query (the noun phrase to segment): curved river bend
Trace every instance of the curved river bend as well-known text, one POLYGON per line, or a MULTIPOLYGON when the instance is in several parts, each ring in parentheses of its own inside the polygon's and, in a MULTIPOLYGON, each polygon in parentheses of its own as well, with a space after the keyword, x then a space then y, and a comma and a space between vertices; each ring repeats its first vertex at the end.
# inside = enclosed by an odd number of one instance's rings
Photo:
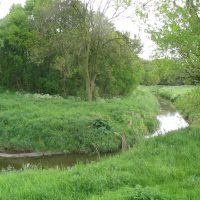
MULTIPOLYGON (((42 168, 50 168, 59 166, 59 167, 63 168, 67 168, 72 166, 78 163, 87 163, 93 161, 98 160, 99 156, 99 155, 74 154, 46 155, 46 156, 41 155, 33 157, 29 156, 19 156, 15 158, 9 157, 10 155, 8 154, 6 159, 6 155, 0 153, 0 166, 0 170, 5 169, 20 169, 36 165, 42 168), (2 154, 3 157, 1 157, 2 154)), ((172 131, 188 127, 189 125, 183 118, 176 110, 172 104, 168 101, 163 99, 159 99, 161 107, 161 111, 159 115, 158 114, 157 119, 159 122, 159 127, 152 135, 145 137, 148 138, 154 137, 156 136, 163 135, 172 131)), ((111 153, 113 154, 108 154, 100 155, 103 157, 116 154, 117 153, 111 153)))
POLYGON ((151 135, 146 137, 147 138, 155 137, 160 135, 164 135, 172 131, 173 131, 189 127, 189 125, 186 121, 180 114, 180 113, 176 111, 175 107, 168 101, 164 99, 160 98, 158 98, 161 106, 161 111, 159 115, 157 117, 158 123, 159 121, 159 126, 157 130, 151 135))

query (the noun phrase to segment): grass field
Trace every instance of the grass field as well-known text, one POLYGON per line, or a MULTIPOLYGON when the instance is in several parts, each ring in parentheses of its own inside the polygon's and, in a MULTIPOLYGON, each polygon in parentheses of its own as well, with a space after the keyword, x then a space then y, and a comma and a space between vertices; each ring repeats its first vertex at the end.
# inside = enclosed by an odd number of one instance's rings
MULTIPOLYGON (((136 144, 133 148, 126 152, 116 156, 100 160, 99 162, 86 165, 79 164, 69 170, 55 169, 44 170, 40 169, 31 169, 22 171, 0 172, 0 200, 199 200, 200 194, 200 127, 194 125, 198 123, 198 118, 194 118, 189 128, 171 133, 167 135, 149 139, 136 144)), ((196 114, 200 113, 199 98, 199 88, 194 91, 196 92, 181 94, 174 102, 185 116, 188 111, 188 119, 194 116, 194 109, 196 114)), ((148 94, 148 88, 140 88, 137 94, 148 94)), ((151 99, 155 101, 152 105, 156 104, 155 99, 151 99)), ((150 104, 145 105, 147 108, 150 104)), ((140 99, 143 108, 142 102, 140 99)))
POLYGON ((78 165, 67 171, 58 169, 44 170, 27 170, 20 172, 2 172, 0 175, 0 200, 90 200, 198 200, 200 195, 200 156, 199 152, 200 148, 200 137, 199 130, 191 129, 187 129, 162 137, 154 138, 137 145, 132 149, 120 155, 102 160, 97 163, 86 165, 78 165))
POLYGON ((104 100, 102 99, 92 103, 85 102, 75 98, 64 99, 60 97, 56 96, 33 94, 24 94, 11 92, 1 91, 0 96, 0 151, 43 151, 48 150, 53 151, 76 152, 89 152, 96 151, 105 152, 118 150, 121 145, 121 135, 125 132, 129 146, 131 146, 138 142, 144 135, 152 132, 157 124, 156 119, 156 115, 159 111, 159 105, 155 97, 150 92, 137 89, 131 96, 122 98, 116 98, 104 100))
POLYGON ((159 95, 172 101, 175 101, 177 98, 192 92, 194 90, 198 88, 197 86, 162 86, 164 87, 160 86, 162 87, 158 87, 158 93, 159 95))

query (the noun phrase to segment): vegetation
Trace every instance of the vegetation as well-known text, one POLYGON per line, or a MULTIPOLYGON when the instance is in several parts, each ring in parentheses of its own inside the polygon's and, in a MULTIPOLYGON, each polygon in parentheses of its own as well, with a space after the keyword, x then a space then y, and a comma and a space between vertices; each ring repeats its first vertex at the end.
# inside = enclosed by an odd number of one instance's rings
POLYGON ((196 86, 189 86, 186 85, 182 86, 161 86, 157 88, 159 90, 157 91, 159 95, 172 101, 175 101, 177 98, 182 97, 187 94, 190 93, 196 92, 195 91, 195 89, 199 88, 196 86))
POLYGON ((150 34, 152 39, 158 47, 155 53, 154 60, 150 61, 146 61, 144 66, 145 74, 143 78, 143 84, 148 85, 153 85, 157 84, 166 85, 181 85, 185 84, 190 85, 196 85, 200 83, 200 78, 199 74, 200 70, 200 53, 199 49, 200 43, 200 2, 196 0, 179 0, 181 1, 168 0, 160 2, 159 0, 150 1, 143 4, 139 10, 139 15, 142 19, 147 27, 146 30, 150 34), (152 23, 152 15, 147 14, 152 12, 154 10, 153 14, 157 20, 152 23))
POLYGON ((27 0, 24 8, 19 5, 14 5, 7 16, 0 21, 0 85, 14 89, 40 93, 59 94, 63 96, 78 96, 89 101, 93 100, 99 96, 113 96, 130 94, 134 88, 138 85, 140 79, 141 69, 140 59, 137 56, 141 50, 140 40, 137 38, 131 39, 128 33, 121 33, 116 31, 112 22, 122 11, 120 5, 116 6, 115 3, 107 2, 105 6, 99 5, 95 12, 93 8, 97 5, 92 0, 84 3, 78 0, 50 0, 46 1, 36 0, 27 0), (110 19, 106 17, 105 13, 109 9, 116 8, 116 11, 110 19))
POLYGON ((113 199, 124 200, 132 199, 137 200, 147 200, 151 199, 158 200, 179 200, 198 199, 200 194, 199 188, 200 186, 200 176, 199 172, 200 162, 199 146, 200 138, 199 130, 191 129, 175 132, 166 136, 149 139, 142 144, 136 146, 131 150, 120 155, 105 159, 97 163, 90 164, 86 166, 82 165, 78 165, 69 170, 61 170, 57 169, 45 170, 27 170, 20 172, 1 172, 0 179, 0 199, 5 200, 5 199, 20 200, 24 199, 28 200, 45 199, 51 200, 78 199, 90 199, 94 200, 99 199, 109 200, 113 199))
POLYGON ((200 79, 199 74, 199 69, 200 59, 199 55, 200 35, 200 17, 199 13, 200 5, 200 1, 192 0, 176 2, 172 0, 168 0, 159 5, 158 11, 160 14, 160 18, 164 17, 165 18, 164 22, 164 26, 162 28, 158 27, 152 31, 152 38, 159 46, 163 51, 167 52, 170 56, 179 61, 182 65, 182 69, 185 73, 185 77, 193 84, 199 83, 200 79))
POLYGON ((126 142, 130 148, 127 152, 86 165, 80 164, 68 169, 50 169, 46 170, 31 166, 18 171, 8 169, 0 172, 0 200, 114 200, 198 200, 200 195, 200 133, 200 89, 198 85, 200 80, 200 1, 194 0, 183 0, 177 1, 171 0, 137 1, 126 0, 122 1, 108 0, 104 1, 86 0, 27 0, 25 6, 14 5, 7 16, 0 21, 0 152, 21 152, 38 151, 95 153, 116 151, 122 148, 126 142), (139 58, 142 47, 139 37, 131 39, 129 33, 122 33, 116 30, 113 21, 134 1, 135 12, 143 18, 153 41, 158 45, 158 53, 152 61, 146 61, 139 58), (144 136, 153 132, 157 125, 156 116, 160 109, 156 94, 172 101, 178 109, 190 123, 191 127, 146 140, 144 136), (152 12, 153 8, 155 16, 159 19, 159 23, 148 24, 148 13, 152 12), (113 16, 107 15, 110 10, 114 11, 113 16), (149 86, 137 87, 139 83, 149 86))
POLYGON ((143 73, 142 84, 147 85, 173 85, 171 86, 178 85, 182 85, 192 83, 186 78, 185 77, 184 72, 182 68, 182 64, 179 62, 175 60, 166 58, 161 58, 163 59, 155 59, 151 61, 145 61, 143 65, 144 71, 143 73))
POLYGON ((77 98, 72 97, 67 99, 57 96, 11 92, 7 91, 1 92, 0 111, 0 149, 3 151, 23 151, 46 150, 72 152, 89 152, 96 151, 96 147, 101 152, 115 151, 121 148, 121 136, 124 132, 126 136, 128 145, 132 146, 144 137, 144 135, 152 132, 155 128, 157 124, 156 119, 156 115, 159 111, 159 105, 155 97, 148 92, 137 89, 132 95, 128 97, 108 99, 100 99, 92 103, 84 102, 77 98))
MULTIPOLYGON (((89 199, 93 200, 100 199, 108 200, 115 199, 124 200, 128 199, 143 200, 147 200, 151 199, 158 200, 179 200, 198 199, 200 194, 199 189, 200 185, 199 178, 200 156, 199 151, 200 131, 199 126, 193 126, 198 123, 198 118, 193 118, 193 122, 191 127, 184 130, 174 132, 165 136, 153 138, 144 141, 137 144, 131 149, 123 154, 101 160, 99 162, 90 164, 85 166, 80 164, 68 170, 56 169, 43 170, 34 168, 23 171, 1 172, 0 177, 0 200, 8 199, 19 200, 26 199, 30 200, 41 199, 57 199, 61 200, 68 199, 89 199), (185 163, 187 160, 187 166, 185 163)), ((199 105, 199 88, 195 96, 192 87, 161 87, 142 87, 137 92, 137 96, 146 95, 148 90, 153 91, 172 91, 178 95, 175 102, 184 113, 189 112, 189 116, 193 117, 194 105, 195 103, 196 114, 200 112, 199 105), (187 107, 183 104, 188 101, 187 107)), ((51 98, 47 96, 50 100, 38 98, 36 102, 36 95, 30 95, 36 106, 39 103, 44 105, 43 101, 49 104, 58 104, 58 97, 51 98)), ((5 92, 4 96, 10 96, 15 97, 15 102, 18 97, 22 99, 26 97, 21 94, 6 94, 5 92)), ((95 121, 92 126, 98 126, 103 124, 108 127, 105 122, 95 121)), ((61 104, 65 103, 70 100, 59 99, 61 104)), ((80 102, 86 105, 92 105, 85 102, 80 102)), ((93 102, 96 106, 99 103, 93 102)), ((155 99, 151 98, 153 100, 155 105, 155 99)), ((127 103, 127 99, 123 101, 127 103)), ((150 96, 145 96, 149 99, 150 96)))

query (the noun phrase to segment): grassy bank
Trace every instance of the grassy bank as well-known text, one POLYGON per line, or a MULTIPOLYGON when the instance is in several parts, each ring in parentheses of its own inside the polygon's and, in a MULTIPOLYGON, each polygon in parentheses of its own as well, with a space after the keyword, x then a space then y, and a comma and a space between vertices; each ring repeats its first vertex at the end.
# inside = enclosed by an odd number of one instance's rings
POLYGON ((46 170, 28 170, 21 172, 2 172, 0 175, 0 200, 77 200, 81 199, 94 200, 165 200, 198 200, 200 195, 200 156, 199 152, 200 142, 200 137, 199 130, 192 130, 186 129, 163 137, 153 138, 138 145, 133 149, 118 156, 111 158, 105 159, 97 163, 90 164, 86 166, 78 165, 67 171, 58 169, 46 170))
MULTIPOLYGON (((184 130, 177 131, 167 135, 143 141, 130 150, 120 155, 115 156, 111 158, 103 159, 97 163, 93 163, 85 166, 80 164, 68 170, 54 169, 47 170, 35 169, 22 171, 0 172, 0 200, 80 200, 163 200, 198 200, 200 195, 200 128, 192 125, 191 127, 184 130)), ((180 104, 179 109, 185 113, 182 101, 189 102, 188 109, 192 109, 194 103, 200 102, 194 97, 195 93, 189 93, 177 98, 175 103, 180 104)), ((139 94, 145 95, 148 89, 140 88, 139 94)), ((196 113, 200 113, 199 107, 196 107, 196 113)))
MULTIPOLYGON (((156 91, 160 96, 166 98, 170 100, 174 103, 176 107, 184 116, 189 122, 192 128, 193 127, 200 127, 200 87, 198 86, 167 86, 163 87, 152 87, 154 92, 156 91)), ((152 89, 148 89, 151 90, 152 92, 152 89)))
POLYGON ((33 94, 25 94, 1 91, 0 96, 0 151, 43 151, 47 150, 54 151, 77 152, 89 152, 98 150, 102 152, 114 151, 120 148, 121 144, 121 135, 125 132, 129 146, 131 146, 135 144, 149 132, 152 132, 156 125, 155 115, 159 110, 159 105, 155 97, 147 91, 143 91, 138 88, 131 96, 122 98, 116 98, 104 100, 102 99, 92 103, 84 102, 78 99, 72 98, 66 99, 56 96, 33 94))
POLYGON ((172 101, 174 101, 178 98, 192 92, 194 90, 198 88, 197 86, 159 86, 161 87, 157 87, 158 94, 162 97, 166 98, 172 101))

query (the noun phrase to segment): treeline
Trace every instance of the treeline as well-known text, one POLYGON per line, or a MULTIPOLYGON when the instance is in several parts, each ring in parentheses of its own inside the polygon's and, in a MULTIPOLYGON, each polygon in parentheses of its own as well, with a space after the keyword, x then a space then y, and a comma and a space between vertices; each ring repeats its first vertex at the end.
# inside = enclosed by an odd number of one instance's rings
POLYGON ((105 12, 106 6, 102 11, 99 7, 95 12, 91 1, 84 3, 78 0, 27 0, 25 6, 13 5, 8 15, 0 21, 0 85, 15 89, 41 93, 58 94, 65 96, 69 95, 82 97, 90 101, 99 96, 106 96, 125 95, 131 92, 135 86, 139 83, 141 75, 141 62, 137 55, 141 52, 141 44, 138 38, 131 39, 128 33, 122 33, 115 30, 112 20, 118 16, 117 10, 110 19, 105 16, 105 12))
POLYGON ((176 60, 167 58, 163 58, 161 59, 155 59, 151 61, 143 61, 143 71, 142 84, 147 85, 192 85, 196 83, 195 80, 186 73, 185 66, 183 62, 176 60))

